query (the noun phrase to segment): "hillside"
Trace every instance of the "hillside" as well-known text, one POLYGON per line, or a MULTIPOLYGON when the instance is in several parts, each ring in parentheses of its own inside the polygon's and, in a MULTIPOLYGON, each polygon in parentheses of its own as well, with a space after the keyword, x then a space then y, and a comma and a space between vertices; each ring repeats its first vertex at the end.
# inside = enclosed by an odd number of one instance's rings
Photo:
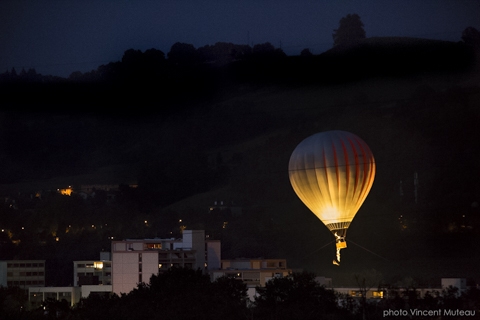
POLYGON ((476 276, 474 269, 464 269, 472 264, 477 250, 473 244, 479 237, 479 214, 473 204, 479 196, 479 187, 473 172, 478 172, 478 165, 473 162, 479 149, 474 137, 478 117, 479 87, 461 87, 461 82, 452 83, 450 78, 426 77, 400 80, 380 79, 361 81, 353 84, 327 87, 303 87, 286 91, 273 88, 255 97, 229 100, 218 105, 219 109, 230 107, 233 111, 238 103, 257 106, 258 110, 236 120, 248 126, 249 119, 266 113, 274 120, 264 122, 274 127, 261 136, 238 144, 215 149, 211 155, 220 152, 224 162, 230 166, 232 175, 227 186, 185 200, 168 207, 185 221, 198 219, 198 215, 207 214, 206 208, 216 200, 232 200, 242 205, 245 216, 230 222, 221 236, 225 238, 224 253, 227 257, 244 256, 286 256, 292 268, 306 268, 339 280, 363 269, 377 269, 393 278, 405 260, 403 270, 426 281, 448 275, 463 274, 470 277, 476 276), (337 270, 331 264, 333 245, 322 247, 331 241, 331 234, 297 199, 290 186, 286 169, 290 153, 302 139, 314 133, 333 129, 347 130, 357 134, 370 144, 376 158, 378 169, 373 189, 350 229, 349 238, 353 241, 345 252, 345 266, 337 270), (419 174, 420 184, 418 198, 415 203, 413 181, 414 173, 419 174), (469 216, 469 232, 461 232, 461 217, 465 214, 469 216), (431 261, 436 261, 434 270, 423 266, 431 261), (233 161, 233 155, 243 160, 239 163, 233 161), (403 181, 402 197, 399 189, 403 181), (402 231, 403 224, 409 227, 402 231), (449 264, 453 258, 457 263, 449 264))
MULTIPOLYGON (((99 177, 100 183, 126 183, 135 178, 140 186, 131 199, 112 207, 100 206, 88 207, 65 201, 62 211, 53 213, 59 206, 45 201, 43 215, 27 216, 29 211, 21 213, 32 226, 43 225, 46 231, 53 225, 58 233, 71 216, 80 224, 107 223, 116 237, 149 237, 177 235, 181 226, 205 229, 213 239, 222 239, 223 257, 286 257, 291 268, 303 268, 334 279, 335 285, 352 283, 352 274, 372 269, 382 272, 387 281, 393 282, 408 275, 430 284, 445 276, 479 278, 474 267, 480 254, 475 244, 480 239, 480 211, 474 204, 480 202, 480 187, 478 183, 480 146, 476 137, 480 100, 480 77, 471 60, 468 70, 446 68, 436 59, 436 69, 413 69, 400 75, 394 59, 379 60, 374 72, 363 74, 366 65, 356 61, 357 70, 342 63, 366 49, 353 48, 334 55, 330 52, 307 61, 296 57, 284 62, 286 67, 247 82, 241 63, 229 66, 220 73, 235 70, 241 73, 209 91, 197 101, 191 97, 167 112, 142 113, 147 109, 142 103, 150 94, 137 101, 128 100, 127 113, 103 112, 121 106, 121 95, 102 102, 103 95, 93 97, 92 106, 105 105, 101 112, 81 111, 79 101, 74 102, 75 109, 70 111, 68 100, 62 112, 48 112, 48 100, 29 105, 28 112, 3 112, 2 119, 1 191, 35 191, 39 188, 53 189, 62 185, 89 183, 99 177), (353 132, 368 143, 376 158, 377 174, 372 191, 354 221, 347 236, 349 247, 341 253, 344 263, 339 269, 331 264, 334 252, 331 234, 296 197, 288 180, 287 168, 290 154, 300 141, 313 133, 335 129, 353 132), (241 216, 232 211, 208 210, 216 200, 241 207, 241 216), (415 172, 419 178, 418 194, 414 195, 413 179, 415 172), (331 78, 339 63, 345 66, 337 77, 331 78), (300 78, 301 72, 310 64, 310 74, 300 78), (327 69, 321 69, 326 60, 332 62, 327 69), (392 68, 382 69, 385 63, 392 68)), ((81 253, 82 257, 96 257, 99 250, 107 248, 106 231, 97 237, 79 231, 78 241, 90 239, 81 253)), ((59 252, 68 251, 68 244, 51 244, 59 252)), ((384 56, 381 49, 370 49, 368 53, 384 56)), ((274 70, 278 61, 261 70, 274 70)))

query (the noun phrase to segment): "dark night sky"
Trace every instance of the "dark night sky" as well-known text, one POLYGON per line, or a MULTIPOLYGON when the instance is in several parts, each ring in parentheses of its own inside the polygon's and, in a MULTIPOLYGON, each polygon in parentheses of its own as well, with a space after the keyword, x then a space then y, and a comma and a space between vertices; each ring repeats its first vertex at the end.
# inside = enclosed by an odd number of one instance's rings
POLYGON ((141 50, 155 48, 167 53, 175 42, 192 43, 196 48, 218 42, 231 42, 237 44, 270 42, 276 47, 280 47, 289 55, 298 55, 303 48, 309 48, 315 55, 332 47, 332 31, 337 28, 340 19, 351 12, 359 14, 365 26, 367 37, 382 36, 402 36, 459 41, 463 30, 469 26, 480 29, 480 0, 370 0, 366 1, 338 0, 297 1, 277 0, 256 1, 250 0, 196 1, 160 0, 81 0, 1 0, 0 5, 0 73, 15 67, 19 71, 23 68, 35 68, 39 74, 67 77, 74 71, 88 72, 102 64, 120 60, 124 51, 131 48, 141 50))

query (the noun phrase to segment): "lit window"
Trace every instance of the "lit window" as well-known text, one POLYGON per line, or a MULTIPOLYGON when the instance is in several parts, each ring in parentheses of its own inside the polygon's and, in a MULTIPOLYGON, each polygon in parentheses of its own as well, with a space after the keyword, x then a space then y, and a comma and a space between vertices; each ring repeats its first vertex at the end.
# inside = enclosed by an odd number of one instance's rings
POLYGON ((148 249, 162 249, 162 244, 160 243, 148 243, 147 246, 148 249))

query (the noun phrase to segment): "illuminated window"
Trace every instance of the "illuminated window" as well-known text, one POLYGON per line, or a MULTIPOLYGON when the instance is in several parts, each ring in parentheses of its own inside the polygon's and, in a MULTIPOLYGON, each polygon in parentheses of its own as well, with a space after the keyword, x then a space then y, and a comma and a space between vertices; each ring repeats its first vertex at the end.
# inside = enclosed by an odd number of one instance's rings
POLYGON ((147 245, 147 249, 162 249, 162 244, 160 243, 148 243, 147 245))
POLYGON ((383 298, 383 291, 373 291, 373 297, 376 298, 383 298))
POLYGON ((97 269, 103 269, 103 262, 94 262, 94 268, 97 269))
POLYGON ((57 189, 57 190, 60 194, 70 196, 72 194, 73 190, 70 186, 67 188, 61 189, 57 189))
POLYGON ((356 291, 352 290, 351 292, 350 290, 350 296, 355 297, 361 297, 362 295, 361 291, 356 291))

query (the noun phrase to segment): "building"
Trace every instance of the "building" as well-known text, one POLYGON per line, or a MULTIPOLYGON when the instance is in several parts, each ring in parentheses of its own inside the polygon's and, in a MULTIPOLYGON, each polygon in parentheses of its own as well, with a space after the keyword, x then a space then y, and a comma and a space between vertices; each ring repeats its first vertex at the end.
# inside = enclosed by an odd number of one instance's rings
POLYGON ((101 190, 101 191, 110 192, 115 192, 119 190, 119 185, 117 184, 93 184, 89 185, 81 185, 78 191, 78 192, 82 192, 90 195, 96 191, 101 190))
POLYGON ((348 296, 355 298, 361 298, 363 293, 364 294, 366 295, 366 299, 380 299, 387 298, 387 291, 382 289, 380 290, 379 291, 378 287, 374 288, 370 288, 362 290, 361 288, 357 287, 336 287, 338 288, 333 288, 334 291, 340 294, 348 296))
POLYGON ((74 280, 74 286, 64 287, 30 287, 28 295, 29 302, 34 306, 40 306, 42 302, 48 299, 52 299, 60 301, 65 300, 72 306, 80 301, 81 298, 87 298, 90 294, 103 295, 109 295, 112 293, 111 276, 111 261, 109 252, 101 252, 99 260, 74 261, 74 272, 73 276, 74 280))
POLYGON ((317 276, 316 278, 315 276, 315 280, 319 285, 323 286, 328 289, 332 288, 332 280, 331 278, 327 278, 323 276, 317 276))
POLYGON ((450 288, 450 287, 455 288, 459 289, 458 290, 456 294, 459 296, 460 295, 467 290, 467 286, 466 279, 464 278, 442 278, 441 281, 442 290, 446 290, 450 288))
POLYGON ((90 296, 90 295, 105 296, 111 295, 113 289, 112 285, 82 285, 80 288, 81 298, 86 298, 90 296))
POLYGON ((81 291, 80 287, 30 287, 28 290, 28 297, 29 301, 33 307, 37 307, 41 306, 42 302, 51 299, 60 301, 64 300, 67 301, 70 306, 72 306, 77 303, 78 303, 81 297, 81 291))
POLYGON ((45 260, 7 260, 5 261, 0 261, 0 286, 8 287, 15 286, 25 290, 27 290, 31 287, 45 287, 45 260))
POLYGON ((73 262, 74 266, 74 286, 95 285, 112 285, 111 276, 112 264, 109 253, 105 253, 105 255, 100 255, 100 260, 76 261, 73 262))
MULTIPOLYGON (((397 295, 401 297, 408 297, 408 291, 404 288, 391 289, 387 288, 381 288, 375 287, 362 289, 358 287, 337 287, 333 289, 335 292, 355 298, 361 298, 363 293, 366 295, 366 299, 388 299, 393 298, 397 295)), ((419 299, 423 299, 428 293, 434 296, 439 296, 442 292, 442 288, 417 288, 408 290, 415 290, 415 294, 419 299)))
MULTIPOLYGON (((455 293, 459 296, 467 290, 466 279, 464 278, 441 278, 441 287, 408 289, 411 290, 415 290, 415 293, 418 298, 423 299, 428 294, 435 296, 441 296, 444 290, 450 288, 456 288, 459 290, 455 293)), ((364 290, 367 299, 380 299, 384 298, 388 299, 394 297, 395 295, 406 296, 408 290, 404 288, 396 288, 394 289, 373 287, 364 290)), ((358 287, 342 288, 338 287, 332 289, 338 293, 344 294, 356 298, 362 297, 362 290, 358 287)))
POLYGON ((241 280, 247 285, 247 292, 250 299, 253 300, 256 293, 256 287, 264 287, 267 282, 275 277, 283 277, 291 274, 292 270, 287 268, 287 264, 285 259, 267 259, 260 258, 256 259, 241 259, 221 260, 221 269, 215 270, 211 270, 210 274, 213 281, 223 276, 230 277, 241 280))
POLYGON ((214 201, 213 205, 209 206, 208 208, 208 212, 216 212, 214 211, 221 212, 226 218, 231 217, 237 217, 241 215, 242 215, 242 207, 237 205, 232 201, 229 202, 221 200, 222 201, 214 201))
POLYGON ((220 268, 220 241, 210 240, 206 240, 204 230, 184 230, 181 239, 129 239, 121 241, 112 241, 112 280, 113 292, 117 294, 127 293, 136 288, 138 283, 144 282, 148 282, 151 276, 167 270, 172 267, 179 267, 197 269, 203 270, 220 268))

